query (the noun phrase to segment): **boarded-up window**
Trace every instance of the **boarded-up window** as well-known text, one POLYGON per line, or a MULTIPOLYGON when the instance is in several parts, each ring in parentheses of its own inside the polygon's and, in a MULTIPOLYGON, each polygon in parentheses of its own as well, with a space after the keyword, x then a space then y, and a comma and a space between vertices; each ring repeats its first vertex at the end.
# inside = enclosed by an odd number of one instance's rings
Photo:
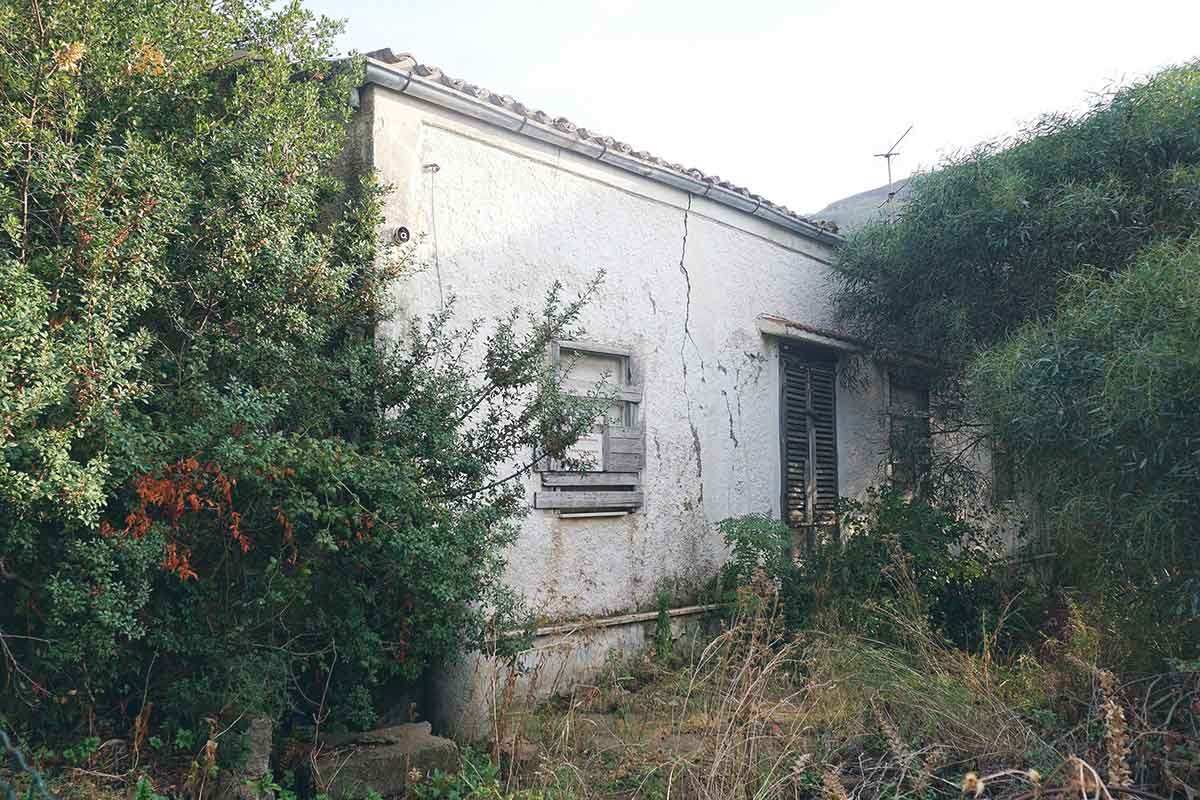
POLYGON ((586 342, 561 342, 555 346, 554 356, 568 373, 563 387, 570 393, 586 397, 598 383, 604 383, 614 400, 589 431, 568 452, 571 462, 586 464, 586 469, 568 470, 563 463, 551 461, 541 465, 542 491, 535 493, 534 506, 541 509, 556 509, 563 513, 623 512, 642 505, 641 474, 645 461, 644 433, 641 421, 642 387, 635 379, 631 353, 622 349, 586 342))
POLYGON ((816 526, 835 524, 838 493, 836 422, 836 354, 822 349, 784 343, 781 347, 781 398, 783 429, 783 506, 785 520, 791 527, 811 533, 816 526))

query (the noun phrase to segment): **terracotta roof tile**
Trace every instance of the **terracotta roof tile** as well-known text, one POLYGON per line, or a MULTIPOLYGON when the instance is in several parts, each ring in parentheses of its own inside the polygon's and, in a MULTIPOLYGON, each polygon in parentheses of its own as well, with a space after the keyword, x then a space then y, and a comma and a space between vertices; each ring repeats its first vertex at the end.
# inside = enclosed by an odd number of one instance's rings
POLYGON ((832 223, 810 219, 745 188, 698 169, 665 160, 648 152, 635 150, 632 145, 612 137, 597 134, 562 117, 554 117, 543 111, 532 109, 508 95, 497 94, 474 84, 448 76, 439 68, 419 62, 408 53, 395 54, 388 48, 367 53, 368 57, 443 85, 492 105, 529 118, 539 123, 623 154, 658 168, 668 170, 697 181, 708 183, 738 195, 776 213, 817 229, 833 234, 837 234, 837 226, 832 223))

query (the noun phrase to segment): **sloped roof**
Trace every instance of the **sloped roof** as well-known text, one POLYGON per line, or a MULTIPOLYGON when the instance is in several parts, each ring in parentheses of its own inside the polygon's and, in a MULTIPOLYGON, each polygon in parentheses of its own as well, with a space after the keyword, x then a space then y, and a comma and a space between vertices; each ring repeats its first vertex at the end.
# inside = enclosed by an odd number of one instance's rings
POLYGON ((422 63, 408 53, 395 54, 389 48, 368 52, 368 82, 372 82, 371 61, 377 62, 408 75, 410 80, 416 79, 443 87, 481 104, 509 113, 521 121, 515 131, 546 140, 537 130, 550 131, 581 145, 573 149, 645 177, 668 183, 760 217, 829 243, 840 241, 835 224, 810 219, 743 187, 693 167, 689 167, 634 148, 632 144, 579 127, 570 121, 527 106, 508 95, 499 94, 466 81, 448 76, 440 68, 422 63))

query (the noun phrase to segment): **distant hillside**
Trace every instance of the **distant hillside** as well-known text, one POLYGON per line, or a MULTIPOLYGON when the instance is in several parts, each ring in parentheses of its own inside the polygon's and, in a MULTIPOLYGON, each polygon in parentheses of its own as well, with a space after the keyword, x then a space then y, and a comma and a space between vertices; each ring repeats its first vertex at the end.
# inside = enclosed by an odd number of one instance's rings
POLYGON ((891 192, 896 192, 895 202, 901 203, 909 196, 908 179, 907 178, 835 201, 818 212, 806 215, 810 219, 827 221, 835 223, 841 233, 848 233, 870 221, 882 218, 886 211, 885 205, 891 192))

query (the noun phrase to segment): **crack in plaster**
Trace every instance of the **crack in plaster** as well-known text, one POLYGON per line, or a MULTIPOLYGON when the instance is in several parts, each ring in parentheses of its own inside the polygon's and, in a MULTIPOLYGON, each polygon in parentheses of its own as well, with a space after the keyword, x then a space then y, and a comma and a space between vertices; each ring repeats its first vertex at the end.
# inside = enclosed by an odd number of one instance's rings
MULTIPOLYGON (((704 361, 689 328, 690 322, 691 285, 690 276, 685 264, 689 229, 689 220, 692 203, 692 196, 689 192, 688 201, 683 216, 683 231, 679 269, 685 280, 685 312, 683 324, 684 339, 681 344, 680 351, 683 379, 683 392, 685 397, 687 417, 693 440, 693 449, 696 459, 697 477, 702 479, 703 469, 701 443, 697 427, 694 421, 691 396, 688 387, 688 374, 686 352, 689 341, 700 359, 701 381, 704 382, 704 361)), ((703 481, 700 480, 699 501, 703 501, 703 481)))
POLYGON ((681 356, 685 380, 687 376, 686 347, 689 342, 695 351, 700 363, 701 381, 704 382, 704 361, 702 353, 695 341, 690 329, 690 307, 692 288, 689 272, 685 264, 689 231, 689 222, 692 203, 692 196, 689 192, 686 210, 685 208, 683 216, 683 231, 679 269, 685 281, 685 311, 683 324, 684 340, 681 346, 681 356))
POLYGON ((747 361, 753 368, 753 374, 743 383, 743 367, 736 368, 735 377, 735 390, 737 398, 737 406, 739 425, 742 418, 742 398, 743 390, 749 388, 751 384, 758 384, 767 360, 765 355, 745 350, 744 355, 747 361))
MULTIPOLYGON (((733 443, 735 450, 739 445, 739 441, 736 435, 735 430, 734 416, 728 393, 725 389, 721 389, 721 393, 725 400, 729 423, 729 437, 733 443)), ((741 414, 740 401, 740 392, 738 399, 739 413, 739 418, 741 414)))
POLYGON ((742 371, 740 367, 736 370, 734 379, 737 404, 737 408, 739 424, 740 424, 742 417, 742 392, 741 375, 742 371))

